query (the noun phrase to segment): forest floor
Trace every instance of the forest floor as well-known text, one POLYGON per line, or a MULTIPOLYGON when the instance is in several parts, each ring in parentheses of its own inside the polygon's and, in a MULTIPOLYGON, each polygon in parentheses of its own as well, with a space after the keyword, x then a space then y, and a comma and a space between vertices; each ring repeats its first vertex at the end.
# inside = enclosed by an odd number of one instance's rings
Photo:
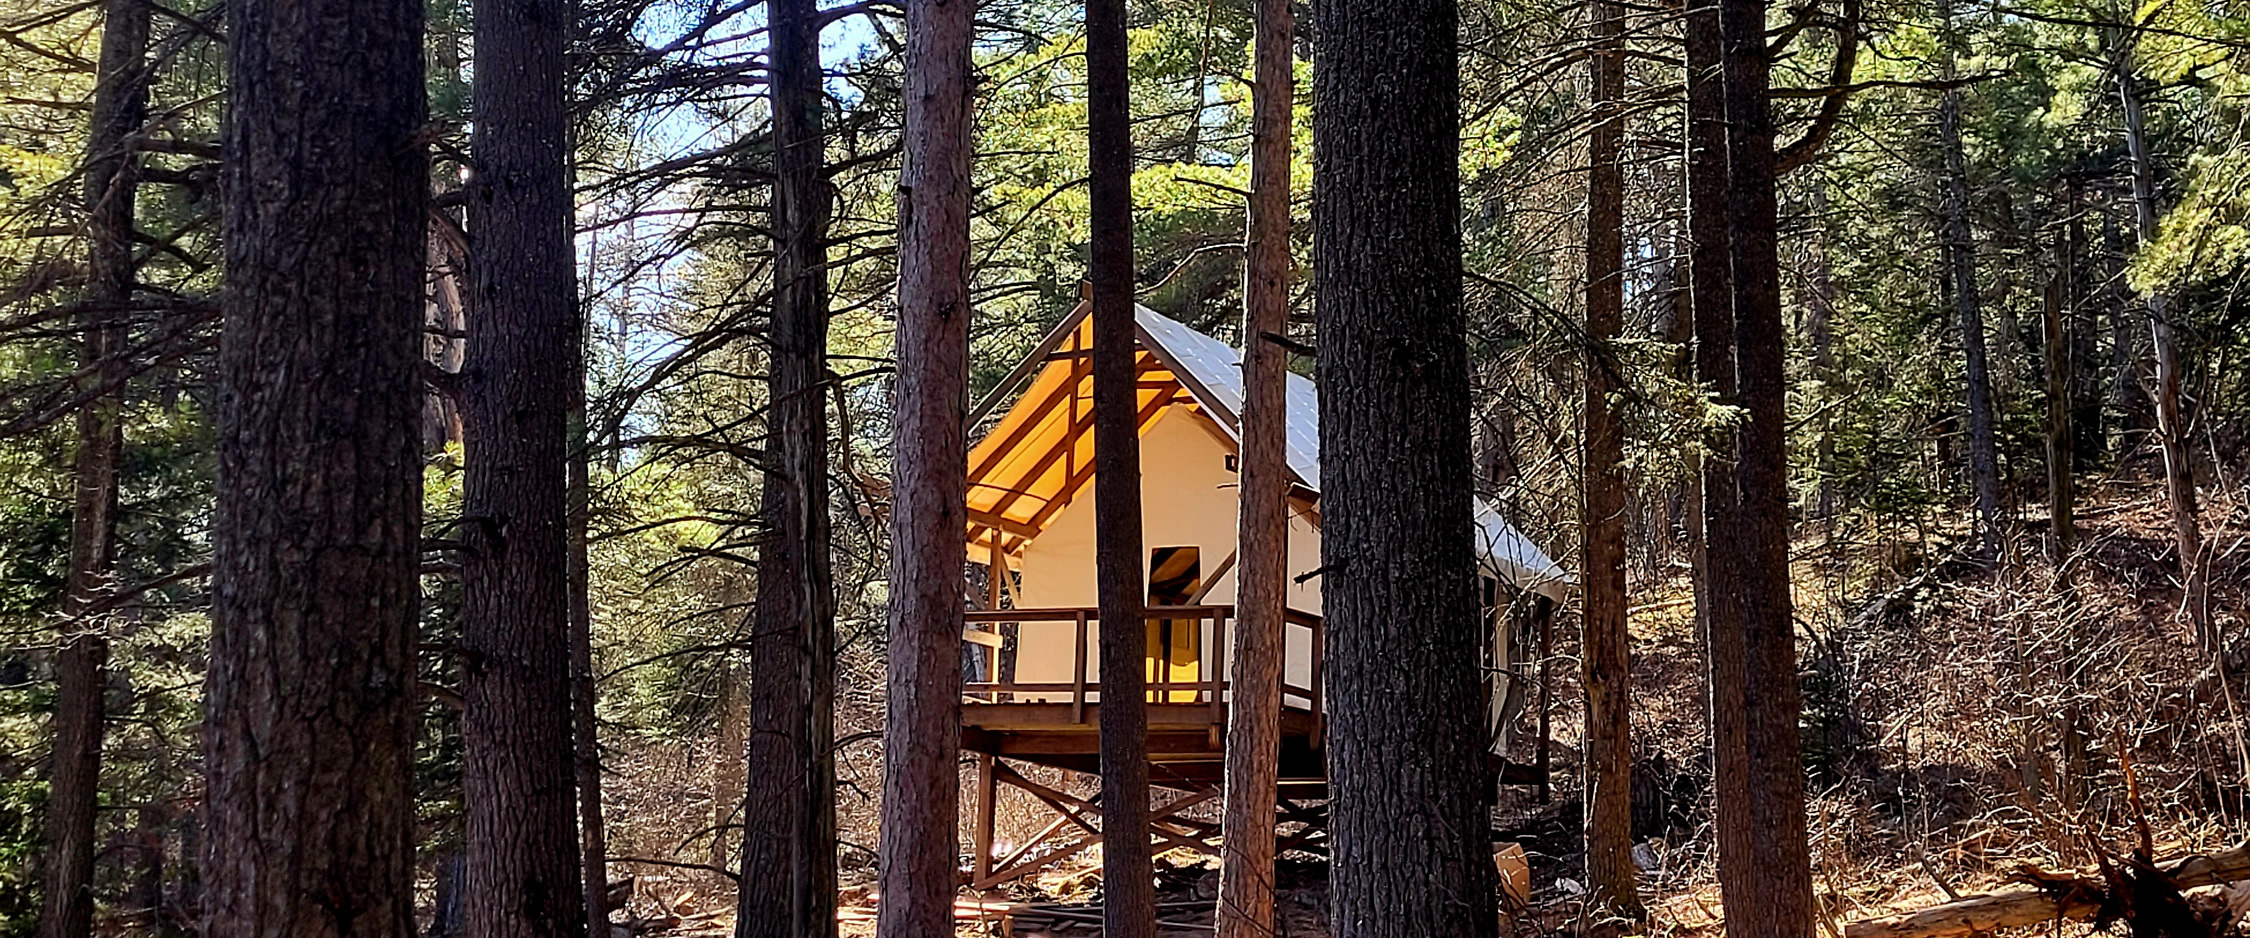
MULTIPOLYGON (((2004 886, 2022 866, 2061 870, 2090 863, 2090 843, 2123 850, 2144 819, 2161 858, 2238 846, 2250 833, 2242 675, 2250 669, 2250 496, 2214 485, 2203 508, 2206 538, 2214 546, 2213 603, 2222 633, 2245 641, 2221 657, 2198 647, 2175 613, 2180 594, 2161 487, 2145 479, 2111 480, 2095 486, 2079 516, 2079 544, 2063 587, 2044 551, 2045 519, 2020 527, 1998 566, 1968 561, 1959 525, 1926 518, 1811 532, 1796 545, 1794 569, 1806 692, 1805 740, 1815 884, 1825 936, 1842 936, 1841 924, 2004 886), (2143 793, 2138 807, 2126 797, 2127 768, 2143 793)), ((1699 663, 1684 564, 1654 552, 1634 583, 1635 830, 1649 920, 1636 925, 1594 920, 1578 899, 1577 703, 1571 617, 1558 622, 1552 700, 1555 788, 1544 801, 1533 788, 1505 788, 1494 826, 1529 853, 1532 900, 1512 915, 1517 934, 1718 935, 1720 918, 1708 808, 1699 663)), ((693 824, 649 822, 709 796, 707 743, 642 749, 623 771, 642 801, 622 805, 624 842, 691 841, 693 824)), ((709 871, 619 863, 637 878, 633 912, 660 933, 730 933, 732 885, 709 871)), ((1098 933, 1099 853, 1095 851, 984 897, 990 903, 1034 904, 1056 913, 1012 915, 1015 935, 1098 933)), ((845 788, 845 935, 871 934, 872 792, 880 777, 864 746, 839 767, 845 788)), ((1168 856, 1159 877, 1165 934, 1207 934, 1217 881, 1213 861, 1168 856)), ((1325 936, 1326 872, 1318 856, 1284 856, 1277 934, 1325 936)), ((1001 836, 1028 837, 1046 818, 1002 802, 1001 836)), ((861 692, 856 717, 876 726, 879 711, 861 692)), ((996 923, 965 923, 962 934, 997 934, 996 923)), ((1050 784, 1089 785, 1057 775, 1050 784)))

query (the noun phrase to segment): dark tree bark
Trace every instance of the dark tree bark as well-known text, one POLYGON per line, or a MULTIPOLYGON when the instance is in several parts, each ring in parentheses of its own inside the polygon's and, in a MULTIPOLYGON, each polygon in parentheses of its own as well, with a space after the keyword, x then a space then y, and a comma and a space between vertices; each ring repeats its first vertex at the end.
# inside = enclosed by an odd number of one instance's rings
POLYGON ((230 4, 229 108, 224 128, 223 227, 227 274, 222 300, 211 648, 206 690, 206 938, 404 936, 413 933, 412 760, 416 726, 415 662, 421 492, 418 426, 428 172, 424 141, 423 7, 419 0, 242 0, 230 4))
POLYGON ((1291 137, 1295 92, 1293 66, 1294 15, 1287 0, 1257 0, 1252 111, 1251 177, 1244 284, 1243 367, 1245 395, 1241 414, 1236 613, 1224 772, 1225 791, 1224 846, 1216 924, 1218 938, 1265 938, 1273 932, 1275 840, 1289 559, 1287 496, 1291 481, 1286 449, 1286 378, 1290 252, 1291 137))
MULTIPOLYGON (((55 663, 57 690, 45 831, 46 861, 40 931, 42 938, 85 938, 92 930, 95 823, 104 726, 103 691, 108 650, 105 617, 92 613, 108 592, 115 554, 119 464, 123 449, 122 390, 86 402, 77 413, 73 508, 66 582, 60 611, 62 639, 55 663)), ((85 392, 121 384, 129 373, 127 307, 134 295, 134 233, 138 167, 131 140, 146 120, 148 89, 146 59, 151 15, 146 0, 110 0, 104 6, 104 24, 85 162, 85 203, 88 239, 87 288, 81 298, 79 363, 85 392)))
POLYGON ((1099 711, 1104 893, 1103 931, 1117 938, 1143 938, 1154 934, 1154 898, 1149 838, 1143 570, 1144 564, 1137 410, 1129 94, 1125 0, 1089 0, 1086 4, 1089 161, 1091 318, 1093 322, 1092 417, 1094 435, 1097 595, 1099 609, 1101 705, 1099 711))
MULTIPOLYGON (((1704 646, 1708 679, 1706 704, 1712 741, 1715 821, 1723 913, 1728 921, 1749 921, 1761 886, 1750 843, 1744 655, 1739 596, 1720 579, 1738 568, 1736 532, 1740 510, 1736 481, 1733 428, 1713 428, 1696 491, 1700 507, 1693 560, 1698 629, 1704 646)), ((1730 237, 1726 212, 1729 192, 1722 43, 1716 3, 1689 4, 1684 26, 1688 97, 1688 224, 1691 244, 1690 285, 1697 376, 1718 404, 1736 405, 1730 237)))
MULTIPOLYGON (((1945 194, 1942 213, 1946 257, 1963 344, 1969 432, 1969 458, 1980 542, 1980 556, 1989 561, 1998 558, 2001 511, 1994 409, 1981 301, 1977 284, 1976 250, 1969 221, 1969 191, 1961 131, 1961 106, 1959 89, 1951 87, 1942 92, 1939 115, 1939 142, 1945 164, 1945 194)), ((1951 2, 1941 3, 1941 18, 1950 32, 1952 15, 1951 2)), ((1952 78, 1954 56, 1949 47, 1945 55, 1946 78, 1952 78)))
POLYGON ((1623 332, 1623 251, 1624 183, 1621 156, 1624 131, 1624 10, 1618 0, 1598 0, 1593 9, 1593 53, 1589 58, 1594 121, 1588 140, 1590 162, 1586 227, 1586 347, 1584 357, 1581 590, 1583 599, 1581 673, 1586 710, 1584 778, 1586 873, 1593 901, 1610 912, 1638 920, 1642 915, 1631 852, 1632 800, 1631 796, 1630 639, 1627 629, 1625 552, 1627 496, 1623 465, 1624 428, 1611 402, 1623 383, 1613 348, 1623 332))
MULTIPOLYGON (((2192 455, 2181 406, 2182 357, 2169 296, 2153 291, 2145 296, 2156 366, 2155 413, 2184 593, 2183 604, 2198 642, 2207 650, 2219 650, 2222 638, 2215 629, 2209 602, 2208 565, 2198 516, 2197 495, 2192 474, 2192 455)), ((2139 239, 2144 245, 2156 239, 2159 217, 2154 188, 2154 164, 2146 140, 2143 112, 2133 61, 2131 39, 2117 39, 2116 76, 2132 170, 2131 178, 2139 239)))
MULTIPOLYGON (((1729 933, 1787 938, 1811 934, 1813 913, 1799 729, 1801 713, 1788 569, 1789 523, 1785 445, 1785 346, 1776 243, 1777 213, 1765 0, 1719 0, 1727 126, 1728 193, 1736 391, 1746 416, 1736 436, 1736 484, 1739 512, 1728 532, 1705 530, 1716 539, 1730 533, 1734 542, 1723 555, 1729 567, 1712 567, 1713 587, 1735 592, 1728 604, 1739 612, 1743 659, 1744 742, 1751 864, 1758 883, 1741 922, 1729 919, 1729 933)), ((1728 626, 1714 619, 1714 634, 1728 626)))
POLYGON ((468 322, 464 388, 463 644, 465 651, 463 725, 469 938, 540 938, 585 934, 582 859, 578 844, 572 665, 569 410, 578 393, 577 310, 564 56, 571 22, 567 0, 511 0, 480 5, 474 21, 474 178, 468 207, 475 306, 468 322))
POLYGON ((1490 803, 1476 653, 1481 633, 1470 522, 1469 398, 1459 222, 1457 8, 1444 0, 1336 0, 1313 8, 1320 45, 1314 76, 1314 225, 1323 512, 1322 581, 1326 615, 1332 856, 1331 933, 1338 936, 1493 936, 1497 931, 1495 869, 1490 853, 1490 803))
POLYGON ((825 376, 828 308, 826 233, 830 194, 822 171, 825 164, 818 11, 814 0, 770 0, 771 97, 776 170, 773 219, 775 300, 770 337, 770 433, 776 470, 766 473, 760 505, 770 533, 759 560, 751 649, 751 718, 737 930, 739 938, 814 938, 835 933, 834 600, 830 556, 825 376))
POLYGON ((968 358, 971 61, 973 3, 968 0, 907 0, 904 157, 900 177, 898 376, 894 402, 894 498, 891 525, 889 652, 879 875, 878 934, 886 938, 920 938, 951 933, 958 840, 963 541, 966 521, 966 405, 968 358))

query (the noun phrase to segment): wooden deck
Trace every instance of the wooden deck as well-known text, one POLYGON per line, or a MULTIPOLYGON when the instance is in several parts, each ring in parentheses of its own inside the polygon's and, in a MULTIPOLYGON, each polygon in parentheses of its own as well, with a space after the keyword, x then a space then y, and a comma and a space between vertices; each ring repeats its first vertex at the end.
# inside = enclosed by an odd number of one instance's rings
MULTIPOLYGON (((985 680, 964 683, 962 746, 972 751, 1082 772, 1098 771, 1100 682, 1089 670, 1090 625, 1099 623, 1098 610, 1085 607, 979 610, 966 613, 973 642, 991 649, 985 680), (1073 632, 1075 655, 1068 681, 1029 682, 1001 680, 999 626, 1004 623, 1022 628, 1064 628, 1073 632)), ((1191 788, 1217 781, 1232 688, 1225 679, 1231 605, 1149 606, 1147 620, 1186 621, 1208 630, 1209 645, 1194 679, 1150 681, 1147 686, 1150 761, 1155 784, 1191 788)), ((1309 686, 1283 684, 1284 785, 1319 785, 1322 773, 1319 755, 1324 728, 1321 644, 1325 637, 1321 617, 1290 609, 1287 628, 1309 632, 1311 665, 1309 686)))
MULTIPOLYGON (((985 679, 964 683, 961 746, 980 755, 973 865, 968 885, 981 889, 1030 874, 1102 842, 1096 805, 1026 777, 1011 762, 1099 775, 1101 684, 1089 670, 1090 627, 1100 620, 1095 608, 972 610, 965 615, 971 631, 964 639, 988 649, 985 679), (1068 680, 1037 682, 1001 680, 1002 624, 1023 628, 1069 629, 1074 635, 1074 662, 1068 680), (994 856, 994 805, 1004 786, 1042 803, 1056 815, 1049 827, 1005 856, 994 856)), ((1150 606, 1148 620, 1194 621, 1211 639, 1193 680, 1151 680, 1147 685, 1148 758, 1152 788, 1160 789, 1148 833, 1156 850, 1183 848, 1217 856, 1217 827, 1181 813, 1216 799, 1223 774, 1225 731, 1231 689, 1225 678, 1231 605, 1150 606)), ((1309 630, 1312 663, 1309 686, 1284 685, 1279 793, 1284 816, 1300 823, 1299 845, 1321 837, 1318 812, 1297 802, 1325 797, 1321 660, 1322 623, 1318 616, 1290 610, 1288 628, 1309 630)))

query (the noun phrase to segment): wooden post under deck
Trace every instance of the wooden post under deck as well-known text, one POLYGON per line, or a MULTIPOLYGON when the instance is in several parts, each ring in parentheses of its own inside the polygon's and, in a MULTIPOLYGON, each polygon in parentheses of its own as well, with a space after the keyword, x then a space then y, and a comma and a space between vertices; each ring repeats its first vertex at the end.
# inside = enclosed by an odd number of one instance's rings
POLYGON ((998 789, 995 756, 981 753, 978 758, 979 769, 976 822, 973 834, 973 880, 981 881, 990 876, 996 823, 996 800, 998 789))

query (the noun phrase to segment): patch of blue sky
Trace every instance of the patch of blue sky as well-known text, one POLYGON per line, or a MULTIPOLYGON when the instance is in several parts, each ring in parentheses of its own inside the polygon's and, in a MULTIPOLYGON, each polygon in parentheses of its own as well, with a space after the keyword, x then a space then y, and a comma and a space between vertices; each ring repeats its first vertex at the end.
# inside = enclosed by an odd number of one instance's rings
MULTIPOLYGON (((698 221, 694 183, 677 181, 612 193, 580 207, 582 231, 577 240, 584 299, 590 311, 592 334, 607 337, 615 357, 607 370, 616 385, 634 384, 687 347, 678 316, 691 306, 676 293, 701 258, 695 251, 677 251, 698 221)), ((762 73, 766 44, 764 4, 754 0, 656 3, 646 10, 633 30, 643 46, 681 63, 710 67, 750 65, 762 73)), ((761 129, 766 105, 755 91, 717 103, 685 99, 630 114, 627 150, 615 160, 624 172, 717 150, 761 129)), ((878 36, 866 18, 891 14, 888 7, 862 7, 862 11, 836 18, 823 30, 821 59, 830 73, 827 91, 847 109, 861 98, 860 90, 834 70, 877 51, 878 36)), ((658 418, 648 413, 627 418, 637 432, 658 418)), ((850 5, 831 1, 823 10, 850 5)))

